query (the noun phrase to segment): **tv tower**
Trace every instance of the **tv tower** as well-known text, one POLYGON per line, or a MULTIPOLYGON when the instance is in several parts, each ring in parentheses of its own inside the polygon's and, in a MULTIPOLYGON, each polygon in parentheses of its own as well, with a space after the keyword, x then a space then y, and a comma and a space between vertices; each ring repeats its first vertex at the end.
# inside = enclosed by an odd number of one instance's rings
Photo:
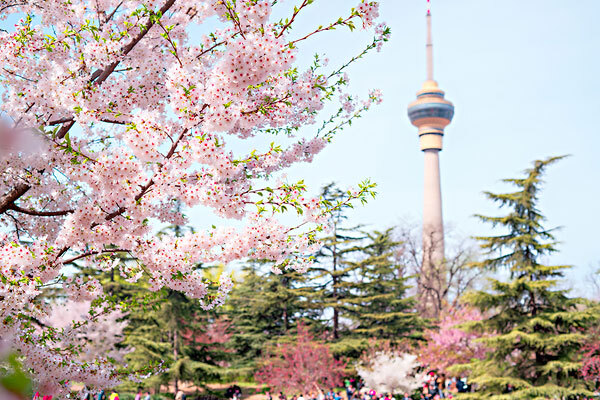
POLYGON ((427 79, 424 83, 422 88, 417 94, 417 99, 408 106, 408 115, 412 124, 418 128, 420 147, 424 154, 424 197, 423 220, 423 261, 420 282, 418 287, 420 302, 425 311, 431 308, 435 289, 439 289, 445 280, 444 255, 444 238, 439 159, 445 127, 450 124, 454 114, 454 107, 452 103, 444 98, 444 94, 433 77, 433 47, 431 29, 431 23, 430 0, 427 0, 427 12, 426 16, 427 30, 426 56, 427 62, 427 79))

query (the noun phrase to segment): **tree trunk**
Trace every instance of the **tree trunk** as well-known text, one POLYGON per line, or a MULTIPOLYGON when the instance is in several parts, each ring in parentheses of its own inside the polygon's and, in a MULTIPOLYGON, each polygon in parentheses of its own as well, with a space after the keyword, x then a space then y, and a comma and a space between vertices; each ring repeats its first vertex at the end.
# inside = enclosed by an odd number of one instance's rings
MULTIPOLYGON (((173 348, 174 364, 175 364, 178 358, 178 350, 177 345, 178 337, 178 333, 177 329, 174 329, 173 334, 173 348)), ((179 388, 178 387, 178 380, 176 376, 174 378, 174 388, 175 396, 177 393, 179 388)))
POLYGON ((337 234, 336 227, 334 224, 334 230, 333 234, 334 242, 332 250, 333 258, 333 275, 332 273, 333 288, 332 292, 335 305, 333 311, 333 335, 334 339, 339 339, 339 311, 337 303, 338 299, 337 284, 338 286, 338 278, 336 273, 337 267, 337 247, 336 243, 337 239, 337 234))

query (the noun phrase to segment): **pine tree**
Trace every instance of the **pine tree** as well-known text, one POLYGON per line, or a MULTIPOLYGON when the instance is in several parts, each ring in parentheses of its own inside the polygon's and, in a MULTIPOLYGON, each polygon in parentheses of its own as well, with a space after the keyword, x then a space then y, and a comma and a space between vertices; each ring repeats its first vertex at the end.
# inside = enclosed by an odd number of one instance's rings
POLYGON ((255 262, 243 268, 241 281, 237 282, 227 303, 225 312, 229 320, 233 321, 232 335, 228 346, 236 353, 229 373, 235 375, 249 377, 253 375, 256 361, 261 355, 266 346, 289 334, 299 319, 307 316, 305 308, 307 294, 304 288, 304 276, 296 271, 285 270, 279 275, 263 270, 259 262, 255 262))
MULTIPOLYGON (((359 266, 351 261, 355 260, 361 249, 361 244, 365 236, 360 226, 346 227, 347 217, 344 207, 335 207, 329 216, 329 222, 331 229, 329 236, 321 238, 322 247, 315 255, 315 263, 307 273, 310 283, 306 289, 310 289, 307 299, 310 308, 318 315, 321 324, 325 323, 332 339, 332 350, 336 356, 357 357, 367 346, 366 339, 352 334, 350 323, 356 295, 356 283, 359 278, 359 266)), ((322 189, 322 199, 332 205, 343 203, 348 199, 348 193, 341 190, 333 184, 329 184, 322 189)))
POLYGON ((476 393, 467 394, 462 398, 485 399, 574 399, 578 396, 591 396, 579 374, 581 353, 585 329, 596 320, 595 310, 588 307, 583 299, 568 297, 566 291, 556 287, 568 266, 550 266, 542 264, 543 258, 557 251, 553 231, 542 226, 545 219, 538 209, 538 197, 544 170, 562 157, 555 157, 540 161, 535 161, 533 167, 526 170, 523 178, 503 180, 517 187, 516 191, 504 194, 486 193, 487 197, 509 210, 506 215, 498 217, 478 216, 482 220, 503 231, 499 236, 479 237, 482 248, 488 251, 489 258, 479 263, 479 267, 494 271, 502 269, 511 273, 509 282, 490 278, 491 290, 474 292, 467 296, 467 302, 479 308, 487 318, 469 325, 471 329, 479 329, 492 335, 481 339, 491 350, 485 358, 462 366, 471 371, 471 380, 478 388, 476 393))
POLYGON ((423 327, 423 321, 416 313, 414 307, 414 298, 407 296, 408 285, 407 278, 404 273, 405 268, 397 262, 396 254, 401 243, 392 239, 393 229, 391 228, 383 232, 376 231, 365 234, 366 238, 366 243, 360 247, 360 253, 357 261, 347 262, 359 271, 359 280, 353 284, 354 297, 352 301, 351 318, 359 324, 354 330, 354 334, 369 338, 387 339, 396 342, 404 338, 414 338, 419 337, 418 331, 423 327))
MULTIPOLYGON (((202 309, 198 301, 188 298, 180 292, 165 287, 151 296, 146 295, 140 302, 139 292, 145 289, 127 283, 116 274, 110 274, 111 284, 107 285, 124 304, 131 302, 136 303, 136 307, 130 307, 129 324, 125 344, 135 350, 127 356, 129 364, 135 368, 142 368, 150 363, 154 364, 163 363, 164 373, 152 376, 144 384, 154 386, 172 383, 176 393, 181 381, 190 381, 202 386, 208 380, 213 380, 220 377, 221 368, 219 364, 228 357, 221 343, 215 343, 208 330, 219 320, 216 311, 208 312, 202 309)), ((219 274, 223 272, 223 267, 207 267, 199 265, 196 267, 203 272, 204 281, 215 282, 219 274)), ((165 228, 159 232, 158 236, 170 234, 180 238, 187 232, 193 232, 190 227, 174 225, 165 228)))

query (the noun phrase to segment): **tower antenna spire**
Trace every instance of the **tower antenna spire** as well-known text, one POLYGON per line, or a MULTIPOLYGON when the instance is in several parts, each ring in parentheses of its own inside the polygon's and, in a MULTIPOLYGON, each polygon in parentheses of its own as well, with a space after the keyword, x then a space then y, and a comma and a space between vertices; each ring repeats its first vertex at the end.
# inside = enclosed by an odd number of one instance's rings
POLYGON ((433 80, 433 44, 432 40, 431 17, 431 1, 427 0, 427 13, 426 17, 427 27, 427 39, 426 46, 427 68, 427 80, 433 80))

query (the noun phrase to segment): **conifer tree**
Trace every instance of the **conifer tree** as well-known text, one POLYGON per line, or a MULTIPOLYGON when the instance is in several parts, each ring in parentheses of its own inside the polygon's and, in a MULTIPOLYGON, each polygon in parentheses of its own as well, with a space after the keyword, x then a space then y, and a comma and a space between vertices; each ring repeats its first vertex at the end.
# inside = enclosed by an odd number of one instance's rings
MULTIPOLYGON (((329 214, 329 221, 331 228, 331 234, 321 239, 323 246, 315 256, 316 263, 309 272, 313 285, 312 305, 320 312, 322 317, 330 319, 332 336, 335 341, 341 337, 342 331, 340 320, 347 315, 352 307, 351 301, 354 296, 353 290, 355 274, 358 269, 357 265, 350 262, 352 255, 360 251, 360 243, 364 236, 359 227, 353 227, 349 228, 344 226, 347 216, 343 208, 339 207, 329 214)), ((332 184, 323 187, 322 194, 323 199, 331 204, 344 202, 349 195, 332 184)))
POLYGON ((423 327, 423 321, 414 311, 414 298, 407 296, 408 285, 404 267, 398 263, 396 255, 401 243, 392 239, 393 229, 391 228, 383 232, 376 231, 366 233, 366 239, 365 244, 361 246, 357 261, 347 262, 359 271, 359 279, 354 285, 355 294, 351 311, 352 317, 358 324, 353 333, 369 338, 385 339, 395 341, 408 337, 416 337, 417 328, 423 327))
MULTIPOLYGON (((125 343, 135 350, 127 356, 130 365, 138 367, 150 363, 163 363, 164 373, 153 376, 144 383, 153 386, 172 383, 176 393, 181 381, 191 381, 198 385, 204 385, 207 379, 219 378, 220 369, 217 364, 227 356, 220 345, 215 346, 211 338, 205 334, 217 320, 216 311, 208 312, 202 309, 199 302, 188 298, 183 293, 164 287, 152 297, 146 296, 140 307, 132 308, 128 318, 130 324, 125 343)), ((138 301, 139 284, 135 286, 129 285, 120 278, 111 275, 112 285, 106 285, 122 297, 122 302, 138 301)), ((171 225, 160 231, 157 236, 168 235, 183 236, 186 231, 192 231, 189 226, 171 225)), ((214 282, 216 274, 224 272, 222 267, 206 267, 198 265, 206 282, 214 282)))
POLYGON ((579 374, 581 351, 584 340, 584 330, 597 319, 594 310, 589 308, 583 299, 568 297, 567 292, 558 288, 557 284, 569 266, 550 266, 542 263, 545 257, 557 251, 553 230, 544 228, 544 217, 538 209, 538 197, 544 172, 548 166, 558 161, 562 157, 555 157, 535 162, 522 178, 503 180, 517 188, 514 192, 502 194, 486 193, 487 197, 509 211, 505 215, 496 217, 478 216, 481 220, 502 231, 498 236, 479 237, 481 247, 488 251, 488 258, 479 263, 479 267, 489 270, 503 270, 510 274, 508 282, 490 278, 491 290, 474 292, 467 296, 467 302, 479 308, 486 316, 483 320, 469 324, 471 328, 487 332, 491 335, 481 339, 491 350, 486 357, 461 366, 471 371, 471 379, 478 389, 475 393, 466 394, 461 398, 484 399, 574 399, 578 396, 591 396, 579 374))
POLYGON ((297 320, 305 315, 306 295, 303 276, 295 271, 283 270, 281 274, 275 274, 261 271, 259 263, 255 262, 243 268, 241 280, 237 282, 228 300, 225 313, 230 320, 234 322, 229 347, 236 353, 230 370, 231 374, 241 376, 252 376, 256 361, 261 355, 267 345, 290 333, 297 320))

